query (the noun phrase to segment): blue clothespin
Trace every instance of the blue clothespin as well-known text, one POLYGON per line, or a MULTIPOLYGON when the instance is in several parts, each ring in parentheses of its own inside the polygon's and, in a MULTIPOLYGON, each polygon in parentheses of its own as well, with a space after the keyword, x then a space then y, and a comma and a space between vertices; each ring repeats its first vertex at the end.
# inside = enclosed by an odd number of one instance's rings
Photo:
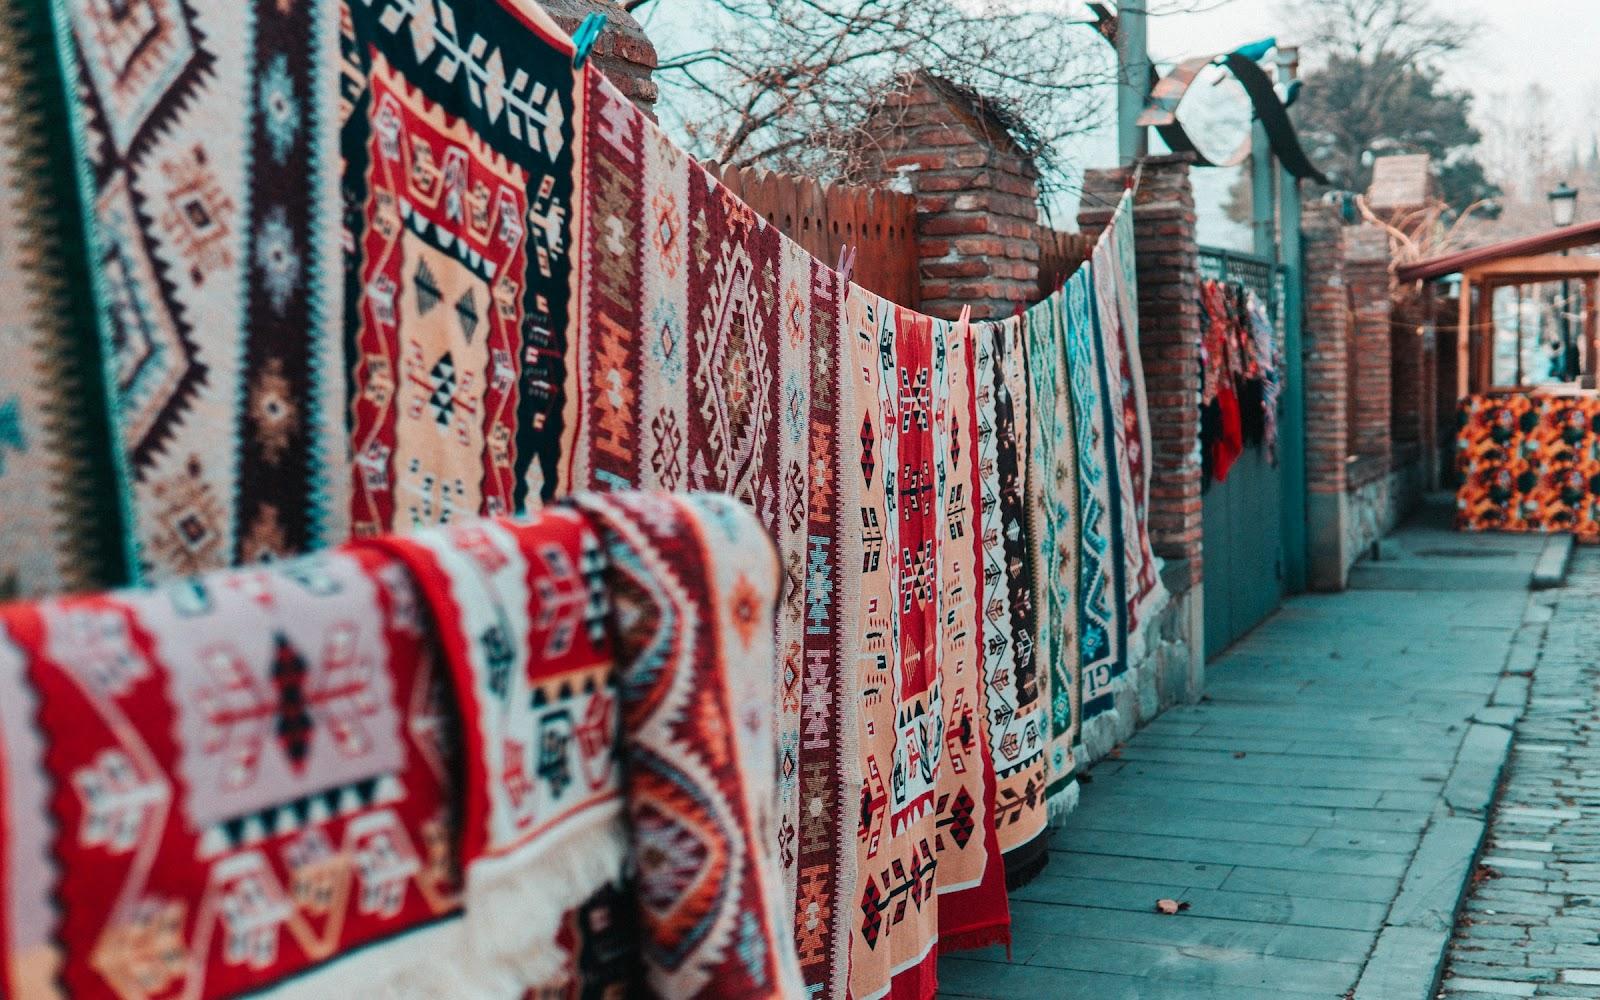
POLYGON ((596 11, 588 14, 578 28, 574 36, 575 49, 573 62, 574 68, 582 68, 594 46, 607 24, 607 16, 603 13, 596 11))

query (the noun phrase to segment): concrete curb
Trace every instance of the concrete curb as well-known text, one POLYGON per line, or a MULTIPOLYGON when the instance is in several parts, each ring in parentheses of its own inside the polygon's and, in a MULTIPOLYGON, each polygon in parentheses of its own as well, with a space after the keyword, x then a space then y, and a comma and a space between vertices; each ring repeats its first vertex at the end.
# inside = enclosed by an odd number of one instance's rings
POLYGON ((1536 561, 1529 588, 1535 591, 1564 587, 1573 553, 1575 540, 1572 534, 1555 534, 1548 538, 1541 553, 1536 561))
MULTIPOLYGON (((1429 823, 1353 993, 1352 1000, 1431 1000, 1436 996, 1457 915, 1471 887, 1471 878, 1487 837, 1492 809, 1513 745, 1514 730, 1525 709, 1529 679, 1522 675, 1535 669, 1551 615, 1550 596, 1532 596, 1529 601, 1494 696, 1469 725, 1445 785, 1442 802, 1429 823)), ((1561 558, 1560 578, 1564 582, 1571 551, 1570 542, 1561 558)), ((1542 565, 1553 549, 1548 544, 1539 561, 1542 565)))

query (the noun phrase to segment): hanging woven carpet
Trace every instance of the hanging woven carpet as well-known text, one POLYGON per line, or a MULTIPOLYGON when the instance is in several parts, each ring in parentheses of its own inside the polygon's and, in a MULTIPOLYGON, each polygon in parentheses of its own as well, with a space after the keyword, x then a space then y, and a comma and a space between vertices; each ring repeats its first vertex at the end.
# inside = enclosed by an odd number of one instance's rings
POLYGON ((793 943, 791 912, 778 858, 773 615, 780 583, 775 551, 750 512, 725 496, 700 495, 685 499, 643 494, 579 497, 576 502, 600 531, 607 558, 606 583, 614 602, 612 629, 618 651, 628 806, 638 876, 645 970, 651 991, 662 997, 794 997, 804 993, 793 943))
POLYGON ((1120 503, 1126 589, 1127 662, 1135 665, 1142 657, 1143 625, 1162 609, 1167 597, 1150 541, 1148 526, 1149 435, 1147 402, 1138 343, 1136 274, 1131 248, 1124 248, 1123 240, 1132 241, 1132 192, 1128 192, 1093 251, 1091 264, 1105 363, 1116 462, 1115 470, 1120 503))
POLYGON ((942 726, 945 742, 936 798, 940 950, 947 951, 1010 942, 1010 923, 1004 869, 995 822, 997 792, 994 761, 987 739, 981 620, 984 594, 977 420, 975 331, 965 313, 958 322, 924 319, 930 325, 934 354, 944 356, 947 398, 935 400, 936 453, 945 462, 936 484, 937 512, 944 531, 939 550, 941 673, 946 702, 942 726))
POLYGON ((429 530, 408 538, 389 536, 365 543, 404 561, 417 580, 435 621, 463 717, 465 806, 460 828, 460 856, 465 872, 466 932, 475 949, 454 962, 444 955, 429 971, 428 988, 449 995, 453 984, 475 996, 513 995, 559 976, 561 955, 551 948, 562 914, 620 875, 626 858, 621 770, 615 751, 619 704, 599 541, 585 519, 573 511, 549 511, 527 525, 485 520, 449 530, 429 530), (483 980, 479 968, 504 962, 503 983, 483 980))
POLYGON ((400 564, 368 554, 341 553, 288 562, 275 569, 211 574, 152 591, 116 593, 9 607, 0 613, 0 736, 3 748, 0 938, 6 996, 29 998, 222 998, 281 983, 272 996, 289 1000, 366 995, 426 956, 451 953, 459 944, 459 873, 453 848, 456 716, 447 680, 433 662, 415 591, 400 564))
POLYGON ((360 536, 516 511, 553 493, 564 381, 563 352, 568 293, 568 224, 573 187, 575 96, 570 43, 538 7, 509 0, 371 0, 346 5, 342 139, 349 349, 356 395, 351 402, 352 522, 360 536))
POLYGON ((0 599, 97 588, 122 583, 128 577, 112 458, 112 440, 105 410, 99 339, 93 335, 95 318, 84 246, 80 194, 70 170, 60 169, 71 158, 66 99, 56 59, 48 5, 20 0, 0 0, 0 60, 8 70, 0 76, 0 227, 0 298, 7 306, 0 339, 9 347, 7 362, 0 370, 0 553, 0 599))
POLYGON ((1076 804, 1078 789, 1075 777, 1081 718, 1079 589, 1081 585, 1078 465, 1082 438, 1069 387, 1064 296, 1060 291, 1027 311, 1021 319, 1027 346, 1030 414, 1028 508, 1037 619, 1037 656, 1047 669, 1049 726, 1046 753, 1047 802, 1052 818, 1059 819, 1076 804))
MULTIPOLYGON (((1001 864, 989 836, 993 772, 979 765, 978 669, 972 648, 952 657, 967 665, 937 700, 911 698, 905 718, 865 677, 881 652, 851 595, 858 564, 886 573, 900 552, 884 541, 888 514, 848 498, 847 484, 901 473, 878 454, 883 428, 878 399, 859 414, 841 404, 841 381, 854 375, 840 333, 843 282, 713 180, 597 73, 590 75, 581 221, 577 319, 569 350, 577 388, 569 400, 563 483, 575 489, 633 486, 727 491, 752 509, 777 542, 784 579, 778 608, 780 835, 786 887, 795 901, 795 935, 804 979, 824 996, 845 997, 847 976, 871 977, 874 962, 904 946, 931 960, 939 922, 934 894, 972 892, 989 903, 955 908, 944 930, 954 943, 995 937, 1005 919, 1001 864), (927 782, 930 799, 907 798, 903 834, 872 818, 891 780, 927 782), (919 736, 890 743, 876 760, 860 742, 866 730, 892 738, 897 730, 919 736), (879 870, 892 847, 902 874, 879 870), (875 840, 866 869, 857 860, 864 840, 875 840), (941 761, 953 753, 963 760, 941 775, 941 761), (933 873, 943 857, 951 858, 943 879, 933 873), (852 931, 866 912, 869 932, 852 931), (895 918, 914 902, 916 917, 895 918)), ((976 544, 972 421, 950 412, 946 359, 940 357, 944 391, 945 446, 966 451, 965 472, 931 461, 912 469, 925 513, 969 547, 976 544)), ((958 645, 976 643, 976 552, 949 569, 971 586, 947 580, 934 540, 919 529, 918 562, 906 572, 923 589, 948 587, 970 610, 946 632, 928 617, 929 638, 958 645)), ((932 407, 931 359, 921 362, 926 406, 932 407)), ((881 600, 872 613, 899 620, 881 600)), ((934 321, 920 318, 930 347, 934 321)))
MULTIPOLYGON (((620 497, 579 499, 580 509, 553 506, 528 523, 492 521, 377 542, 411 565, 434 612, 461 696, 468 795, 463 833, 468 937, 493 958, 517 957, 505 988, 485 996, 510 996, 560 974, 562 955, 550 948, 561 914, 619 875, 630 847, 637 866, 643 966, 656 993, 671 996, 792 996, 798 979, 776 857, 771 612, 778 580, 770 546, 747 514, 726 500, 620 497), (614 758, 619 730, 625 766, 614 758), (621 823, 625 803, 632 843, 621 823)), ((430 981, 444 995, 473 972, 442 962, 430 981)))
POLYGON ((1020 316, 1002 323, 983 324, 974 331, 978 353, 976 373, 983 569, 984 701, 991 756, 996 772, 996 828, 1010 886, 1016 887, 1041 869, 1046 859, 1045 750, 1049 737, 1048 682, 1037 656, 1033 561, 1026 507, 1029 472, 1030 408, 1026 377, 1025 336, 1020 316))
POLYGON ((114 453, 131 576, 160 578, 279 556, 341 540, 346 535, 343 353, 335 122, 339 4, 326 0, 286 4, 271 0, 192 4, 177 0, 131 0, 112 9, 86 2, 55 3, 60 51, 68 71, 79 182, 87 212, 93 289, 116 440, 114 453))
POLYGON ((1078 636, 1082 681, 1083 717, 1091 717, 1111 708, 1111 681, 1125 672, 1126 610, 1120 512, 1110 415, 1091 270, 1081 266, 1067 282, 1065 293, 1064 339, 1076 446, 1079 536, 1078 636))
POLYGON ((792 244, 695 164, 596 70, 588 73, 576 315, 569 350, 574 391, 568 399, 562 485, 568 489, 716 489, 750 506, 777 543, 782 573, 776 632, 779 649, 779 848, 788 898, 796 899, 794 931, 804 981, 827 996, 842 997, 848 959, 859 765, 853 750, 857 657, 838 616, 848 568, 840 552, 846 508, 837 499, 842 458, 838 404, 842 286, 838 276, 792 244))

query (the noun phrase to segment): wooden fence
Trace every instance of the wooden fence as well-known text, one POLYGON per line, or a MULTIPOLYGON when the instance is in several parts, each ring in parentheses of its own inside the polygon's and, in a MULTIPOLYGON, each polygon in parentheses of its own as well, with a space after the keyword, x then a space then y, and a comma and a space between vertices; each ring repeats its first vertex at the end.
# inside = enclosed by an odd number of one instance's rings
MULTIPOLYGON (((916 233, 916 202, 912 196, 880 188, 820 184, 810 178, 775 173, 757 168, 732 168, 713 163, 705 165, 709 173, 815 257, 830 264, 837 263, 841 243, 854 246, 859 250, 852 280, 895 303, 917 308, 921 301, 921 275, 916 233)), ((1091 255, 1096 235, 1058 231, 1041 225, 1036 233, 1040 249, 1038 299, 1050 296, 1091 255)))
POLYGON ((811 254, 830 265, 837 264, 841 243, 859 248, 853 280, 865 288, 895 302, 915 309, 920 304, 920 262, 917 249, 915 200, 909 195, 878 188, 820 184, 810 178, 778 174, 757 168, 735 168, 708 163, 707 171, 811 254))
POLYGON ((1038 240, 1040 249, 1039 272, 1039 298, 1043 299, 1054 293, 1092 253, 1097 235, 1072 232, 1061 232, 1041 225, 1038 231, 1038 240))

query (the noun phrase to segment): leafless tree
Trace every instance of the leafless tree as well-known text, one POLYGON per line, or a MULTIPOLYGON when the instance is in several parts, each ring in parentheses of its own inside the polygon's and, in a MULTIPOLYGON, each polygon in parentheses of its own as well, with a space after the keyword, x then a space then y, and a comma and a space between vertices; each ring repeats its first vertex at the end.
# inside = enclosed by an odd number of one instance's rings
MULTIPOLYGON (((740 166, 755 165, 850 181, 885 126, 881 113, 867 130, 868 111, 877 108, 918 69, 926 69, 989 102, 1002 119, 1016 126, 1017 139, 1038 161, 1047 184, 1061 176, 1058 152, 1064 139, 1099 123, 1111 107, 1109 84, 1115 71, 1109 47, 1082 23, 1082 7, 1067 0, 693 0, 656 0, 651 11, 658 23, 693 12, 693 29, 657 33, 662 52, 657 78, 667 93, 666 105, 697 155, 740 166)), ((623 0, 628 9, 644 8, 652 0, 623 0)))
POLYGON ((1428 65, 1466 48, 1479 27, 1476 22, 1451 9, 1455 4, 1438 5, 1431 0, 1292 0, 1287 5, 1308 44, 1306 54, 1326 58, 1345 58, 1370 64, 1428 65))

